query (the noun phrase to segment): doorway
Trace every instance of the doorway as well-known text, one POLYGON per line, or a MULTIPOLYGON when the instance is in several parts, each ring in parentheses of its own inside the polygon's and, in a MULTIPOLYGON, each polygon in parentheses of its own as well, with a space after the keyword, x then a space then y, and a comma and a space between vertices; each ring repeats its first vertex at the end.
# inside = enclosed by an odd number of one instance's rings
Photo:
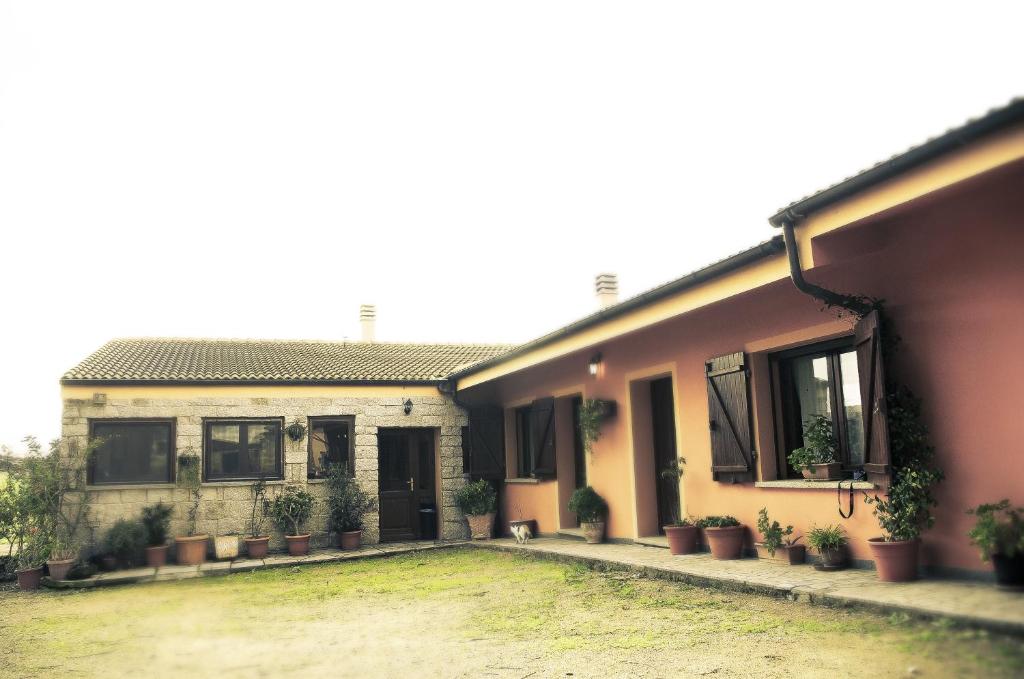
POLYGON ((654 456, 655 485, 657 497, 658 531, 664 533, 663 527, 677 519, 680 505, 678 480, 663 472, 675 465, 677 457, 673 389, 671 376, 650 381, 650 404, 652 435, 652 445, 654 456))
MULTIPOLYGON (((435 494, 435 430, 412 428, 390 429, 378 429, 378 446, 380 542, 424 539, 434 535, 424 535, 425 527, 421 525, 420 510, 428 508, 434 510, 428 516, 430 521, 436 521, 437 513, 435 494)), ((432 532, 436 534, 436 525, 432 532)))

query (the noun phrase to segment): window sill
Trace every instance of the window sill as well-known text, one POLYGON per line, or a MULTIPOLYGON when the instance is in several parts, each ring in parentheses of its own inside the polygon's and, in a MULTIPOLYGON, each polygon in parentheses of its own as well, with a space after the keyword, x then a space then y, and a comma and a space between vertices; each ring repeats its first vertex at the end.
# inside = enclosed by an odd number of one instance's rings
POLYGON ((92 484, 86 486, 86 492, 103 491, 126 490, 153 490, 172 489, 176 488, 176 484, 172 483, 141 483, 139 484, 92 484))
POLYGON ((325 478, 307 478, 307 484, 321 484, 326 483, 327 479, 325 478))
MULTIPOLYGON (((250 486, 256 481, 254 478, 250 480, 226 480, 220 481, 216 480, 212 481, 205 481, 201 483, 201 487, 235 487, 250 486)), ((265 484, 269 486, 278 485, 284 485, 286 482, 282 479, 274 479, 270 480, 265 480, 265 484)))
POLYGON ((503 480, 505 484, 538 484, 542 481, 540 479, 532 478, 511 478, 503 480))
MULTIPOLYGON (((756 488, 779 489, 825 490, 835 490, 841 482, 843 490, 850 489, 850 480, 837 481, 833 480, 829 481, 800 479, 788 479, 786 480, 762 481, 754 483, 756 488)), ((875 484, 865 481, 853 481, 853 490, 872 490, 876 488, 875 484)))

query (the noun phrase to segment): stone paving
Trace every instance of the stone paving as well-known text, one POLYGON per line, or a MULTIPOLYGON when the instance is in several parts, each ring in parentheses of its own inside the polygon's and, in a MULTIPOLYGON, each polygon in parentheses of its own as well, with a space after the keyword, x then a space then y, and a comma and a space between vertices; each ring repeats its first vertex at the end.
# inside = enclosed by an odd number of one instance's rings
POLYGON ((335 549, 311 551, 307 556, 295 557, 284 554, 272 554, 263 559, 240 558, 229 561, 208 561, 200 565, 187 566, 173 564, 158 568, 139 568, 100 573, 89 578, 78 580, 55 581, 45 577, 42 582, 49 587, 61 589, 73 589, 146 582, 187 579, 263 569, 374 558, 458 546, 466 543, 459 541, 424 542, 400 542, 365 545, 356 550, 346 551, 335 549))
POLYGON ((791 566, 750 558, 731 561, 715 561, 708 552, 674 557, 667 549, 652 545, 609 543, 590 545, 578 540, 557 538, 537 538, 524 545, 505 539, 472 543, 477 547, 527 553, 559 560, 585 562, 598 567, 624 568, 650 576, 715 587, 725 587, 782 596, 799 601, 837 606, 855 606, 885 612, 905 612, 912 615, 933 618, 949 618, 956 622, 1012 634, 1024 634, 1024 593, 1003 591, 988 583, 932 578, 909 583, 882 583, 874 571, 859 569, 825 572, 816 570, 810 565, 791 566))

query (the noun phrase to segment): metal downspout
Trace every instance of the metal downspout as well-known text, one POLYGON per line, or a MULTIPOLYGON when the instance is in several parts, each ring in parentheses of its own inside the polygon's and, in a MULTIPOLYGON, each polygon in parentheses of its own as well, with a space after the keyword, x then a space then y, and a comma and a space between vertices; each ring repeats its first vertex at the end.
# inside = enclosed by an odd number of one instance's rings
POLYGON ((851 296, 838 293, 809 282, 804 278, 799 256, 798 245, 795 237, 793 221, 787 220, 782 224, 791 280, 798 289, 831 307, 838 307, 850 310, 859 316, 864 316, 872 310, 871 306, 851 296))

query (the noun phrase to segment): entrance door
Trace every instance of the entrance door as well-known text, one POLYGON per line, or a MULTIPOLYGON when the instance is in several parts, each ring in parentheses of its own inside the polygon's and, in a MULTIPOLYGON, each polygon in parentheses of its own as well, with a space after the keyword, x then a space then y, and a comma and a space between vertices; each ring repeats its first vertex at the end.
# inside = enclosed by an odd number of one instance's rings
POLYGON ((674 416, 674 406, 671 377, 654 380, 650 383, 653 443, 655 467, 655 484, 657 495, 659 532, 663 532, 663 526, 672 521, 679 512, 679 495, 678 482, 673 478, 664 478, 662 472, 675 463, 677 455, 674 416))
MULTIPOLYGON (((381 542, 422 539, 419 509, 426 507, 436 508, 435 501, 434 431, 430 429, 378 429, 380 538, 381 542)), ((430 513, 430 520, 436 520, 437 513, 430 513)))

